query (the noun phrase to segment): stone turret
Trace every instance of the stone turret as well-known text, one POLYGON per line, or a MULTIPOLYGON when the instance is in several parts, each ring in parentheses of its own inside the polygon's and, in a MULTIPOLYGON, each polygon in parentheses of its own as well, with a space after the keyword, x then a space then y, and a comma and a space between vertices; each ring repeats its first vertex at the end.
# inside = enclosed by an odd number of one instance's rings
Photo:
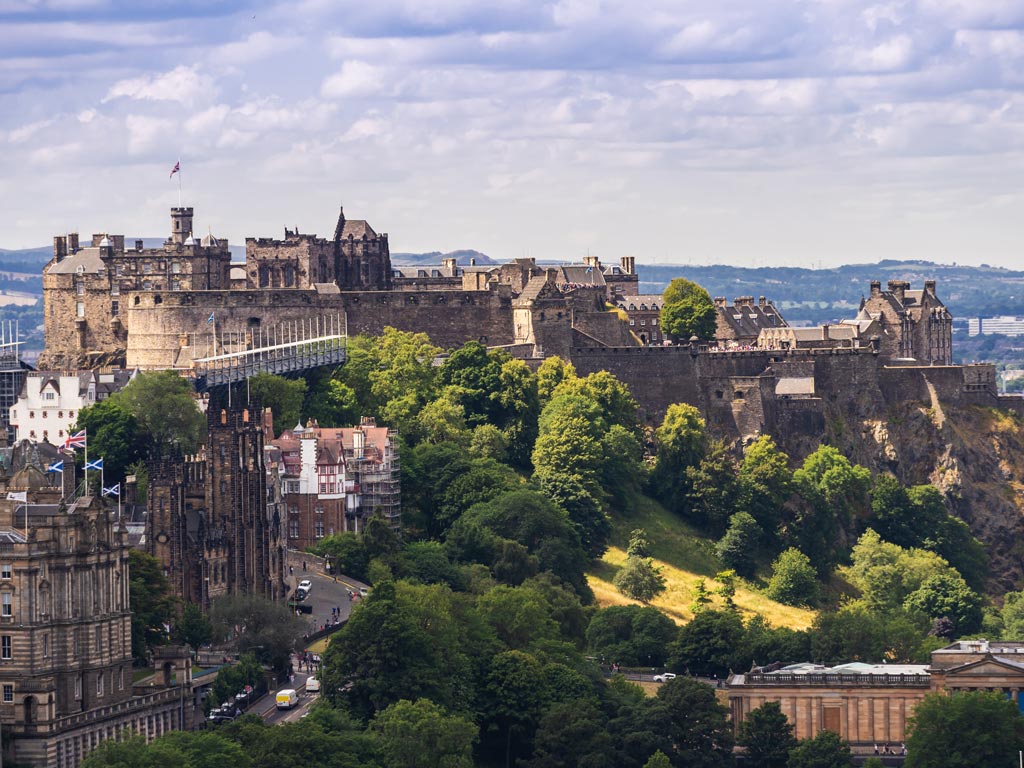
POLYGON ((170 242, 174 243, 183 244, 193 231, 193 221, 194 209, 191 207, 175 207, 171 209, 171 233, 170 242))

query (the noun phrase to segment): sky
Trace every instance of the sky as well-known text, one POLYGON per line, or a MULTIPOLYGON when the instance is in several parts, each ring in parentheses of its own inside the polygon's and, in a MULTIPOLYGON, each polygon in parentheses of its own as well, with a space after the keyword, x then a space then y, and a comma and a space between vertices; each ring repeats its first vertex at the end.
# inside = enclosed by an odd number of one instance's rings
POLYGON ((1021 267, 1018 244, 1024 212, 1024 0, 909 0, 879 3, 832 0, 309 0, 276 3, 239 0, 0 0, 0 248, 33 247, 69 230, 155 237, 169 232, 169 208, 178 203, 178 179, 168 175, 180 157, 183 203, 195 207, 197 235, 281 237, 285 226, 331 236, 339 207, 389 236, 392 252, 477 248, 496 258, 578 259, 590 252, 609 264, 628 254, 643 263, 829 266, 891 258, 1021 267))

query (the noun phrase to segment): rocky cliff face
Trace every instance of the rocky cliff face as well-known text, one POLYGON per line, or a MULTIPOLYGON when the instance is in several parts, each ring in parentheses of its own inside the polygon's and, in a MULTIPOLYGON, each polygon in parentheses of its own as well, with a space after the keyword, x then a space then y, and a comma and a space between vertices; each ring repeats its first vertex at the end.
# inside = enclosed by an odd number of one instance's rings
MULTIPOLYGON (((964 403, 944 405, 933 391, 929 402, 901 401, 884 406, 869 392, 858 402, 825 406, 826 442, 842 450, 848 457, 875 472, 890 472, 906 485, 932 483, 946 495, 951 512, 965 521, 978 539, 985 544, 991 558, 990 591, 997 593, 1024 587, 1024 421, 1015 413, 964 403)), ((787 436, 780 441, 795 459, 816 449, 818 442, 809 436, 787 436)))

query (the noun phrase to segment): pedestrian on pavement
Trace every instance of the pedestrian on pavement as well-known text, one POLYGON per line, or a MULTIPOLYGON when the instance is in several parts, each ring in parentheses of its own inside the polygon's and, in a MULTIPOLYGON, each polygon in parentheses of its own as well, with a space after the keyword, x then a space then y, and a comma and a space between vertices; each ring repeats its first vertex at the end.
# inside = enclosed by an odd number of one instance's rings
POLYGON ((304 572, 307 571, 307 563, 304 559, 302 562, 302 567, 304 572))
POLYGON ((293 566, 289 565, 289 575, 292 575, 294 571, 294 570, 293 566))

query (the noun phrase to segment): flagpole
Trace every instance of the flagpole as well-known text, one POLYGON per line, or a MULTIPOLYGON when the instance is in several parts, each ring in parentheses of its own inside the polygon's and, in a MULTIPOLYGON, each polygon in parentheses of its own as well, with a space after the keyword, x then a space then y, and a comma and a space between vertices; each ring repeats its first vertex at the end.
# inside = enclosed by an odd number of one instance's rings
POLYGON ((178 200, 179 204, 179 208, 182 207, 182 174, 180 168, 180 155, 177 164, 178 170, 177 174, 179 177, 179 185, 178 183, 179 191, 178 200))
POLYGON ((88 439, 86 433, 85 437, 84 452, 84 460, 85 464, 84 473, 84 495, 88 495, 89 490, 88 483, 88 439))

